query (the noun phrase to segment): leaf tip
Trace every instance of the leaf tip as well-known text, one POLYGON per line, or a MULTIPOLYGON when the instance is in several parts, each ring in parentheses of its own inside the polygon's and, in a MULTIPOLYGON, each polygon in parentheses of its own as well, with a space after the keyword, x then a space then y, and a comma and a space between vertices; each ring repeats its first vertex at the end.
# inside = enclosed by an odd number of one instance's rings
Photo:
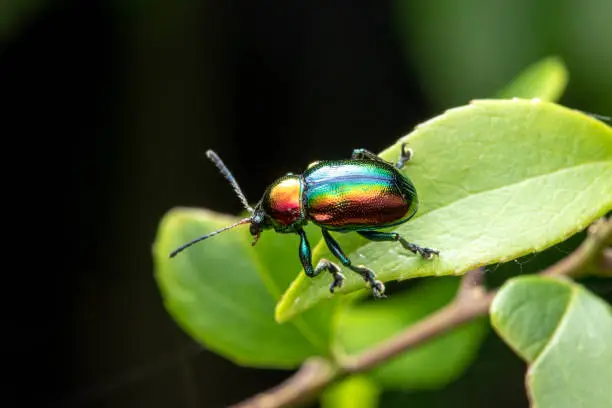
POLYGON ((507 98, 518 96, 526 98, 533 96, 537 96, 547 101, 557 101, 562 95, 567 85, 569 78, 569 72, 561 58, 553 55, 542 59, 523 70, 511 83, 498 93, 498 97, 507 98))

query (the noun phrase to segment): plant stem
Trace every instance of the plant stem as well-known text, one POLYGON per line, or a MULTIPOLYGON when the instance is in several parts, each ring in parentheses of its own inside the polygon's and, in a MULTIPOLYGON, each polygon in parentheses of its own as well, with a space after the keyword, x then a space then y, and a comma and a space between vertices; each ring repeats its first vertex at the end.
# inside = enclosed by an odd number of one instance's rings
POLYGON ((612 220, 602 218, 588 227, 588 234, 586 238, 578 248, 566 257, 544 270, 539 274, 552 276, 557 275, 562 275, 575 278, 590 274, 610 276, 609 261, 606 269, 606 262, 608 261, 610 250, 608 247, 612 244, 612 220))
MULTIPOLYGON (((454 300, 446 306, 391 338, 355 356, 343 358, 336 364, 321 358, 308 359, 294 375, 276 387, 254 396, 234 406, 236 408, 271 408, 295 406, 311 401, 326 387, 345 376, 366 371, 388 361, 406 351, 441 335, 472 320, 487 314, 497 290, 485 291, 482 284, 484 276, 483 268, 468 272, 463 276, 460 288, 454 300)), ((576 277, 581 276, 599 267, 599 275, 610 273, 611 255, 609 247, 612 243, 612 220, 603 218, 589 227, 587 237, 577 249, 568 256, 539 273, 539 275, 576 277)))
POLYGON ((480 283, 485 272, 481 269, 477 269, 466 274, 462 280, 462 286, 454 300, 449 304, 395 336, 370 349, 355 357, 349 358, 342 362, 341 366, 345 372, 352 374, 369 370, 409 349, 413 348, 433 338, 441 335, 479 316, 483 316, 487 314, 495 292, 488 293, 484 292, 480 283), (464 284, 473 279, 480 281, 477 287, 464 284))
POLYGON ((327 386, 337 379, 341 378, 342 374, 331 362, 325 359, 317 357, 313 357, 305 361, 297 372, 292 376, 277 386, 247 399, 233 407, 249 408, 270 407, 291 407, 309 402, 313 399, 327 386))

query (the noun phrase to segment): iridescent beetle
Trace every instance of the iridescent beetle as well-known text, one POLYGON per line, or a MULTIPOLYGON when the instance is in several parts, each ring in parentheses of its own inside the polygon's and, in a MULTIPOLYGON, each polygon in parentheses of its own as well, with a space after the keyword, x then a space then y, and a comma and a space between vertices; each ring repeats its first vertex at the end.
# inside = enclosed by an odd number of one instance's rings
POLYGON ((242 224, 250 223, 250 232, 254 239, 252 246, 257 242, 262 231, 271 228, 280 233, 296 233, 300 236, 299 257, 305 272, 311 278, 326 270, 333 275, 330 292, 342 286, 344 278, 339 266, 325 259, 321 259, 315 269, 312 264, 311 248, 303 228, 309 221, 322 228, 323 237, 332 254, 344 265, 360 275, 371 287, 375 297, 384 297, 385 286, 377 280, 372 270, 362 265, 353 265, 329 232, 356 232, 365 238, 374 241, 397 241, 405 248, 427 259, 439 254, 438 250, 422 247, 406 241, 399 233, 376 231, 404 223, 415 215, 418 205, 417 191, 411 181, 399 171, 412 156, 412 151, 403 143, 399 160, 395 165, 364 149, 355 149, 350 160, 323 161, 312 163, 302 175, 288 174, 275 181, 265 192, 261 200, 252 208, 229 170, 212 150, 207 150, 207 156, 231 184, 240 200, 251 216, 226 227, 199 237, 181 246, 171 253, 172 257, 194 244, 242 224))

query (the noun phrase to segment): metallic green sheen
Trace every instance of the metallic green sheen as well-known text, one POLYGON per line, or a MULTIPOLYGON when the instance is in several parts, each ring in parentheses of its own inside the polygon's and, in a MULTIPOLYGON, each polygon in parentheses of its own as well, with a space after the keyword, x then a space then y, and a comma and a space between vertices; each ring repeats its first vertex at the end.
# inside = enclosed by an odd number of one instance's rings
POLYGON ((364 159, 365 160, 344 160, 319 162, 308 169, 303 175, 303 203, 307 217, 316 224, 329 230, 344 231, 368 230, 384 228, 400 224, 407 221, 416 213, 418 202, 416 191, 411 181, 392 165, 384 162, 364 159))

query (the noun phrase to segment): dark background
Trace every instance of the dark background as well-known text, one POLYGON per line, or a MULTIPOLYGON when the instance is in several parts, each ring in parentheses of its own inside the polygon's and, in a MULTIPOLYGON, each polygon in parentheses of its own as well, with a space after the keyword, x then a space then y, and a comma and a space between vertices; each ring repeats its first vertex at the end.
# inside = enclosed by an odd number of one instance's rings
MULTIPOLYGON (((5 406, 98 407, 216 407, 235 402, 288 376, 287 372, 244 369, 196 346, 165 313, 152 275, 151 246, 160 217, 173 206, 202 206, 229 213, 240 212, 240 202, 203 154, 208 147, 216 150, 234 173, 251 202, 257 200, 269 182, 288 171, 300 172, 311 160, 348 157, 354 147, 380 151, 423 120, 471 99, 491 96, 529 64, 554 53, 567 62, 571 77, 563 105, 601 114, 612 114, 611 6, 605 1, 438 1, 315 1, 179 0, 84 1, 0 0, 0 79, 7 224, 19 224, 10 238, 14 265, 6 267, 5 312, 12 324, 4 333, 16 345, 5 350, 13 362, 5 406)), ((523 381, 524 365, 494 336, 489 336, 475 365, 445 392, 395 393, 383 397, 383 406, 526 406, 523 381)))

